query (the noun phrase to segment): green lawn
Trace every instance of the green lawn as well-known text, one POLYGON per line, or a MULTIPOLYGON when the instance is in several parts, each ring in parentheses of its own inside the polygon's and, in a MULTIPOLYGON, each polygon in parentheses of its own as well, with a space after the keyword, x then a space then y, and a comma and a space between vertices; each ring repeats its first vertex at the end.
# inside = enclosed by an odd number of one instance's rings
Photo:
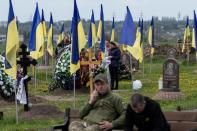
MULTIPOLYGON (((194 70, 197 70, 197 66, 193 64, 193 65, 188 66, 184 64, 183 63, 181 59, 179 63, 180 65, 180 87, 181 91, 187 96, 185 98, 181 100, 167 101, 159 101, 163 110, 176 110, 176 106, 180 106, 185 109, 190 109, 197 108, 197 79, 196 74, 193 73, 194 70)), ((150 73, 149 59, 145 60, 145 64, 144 65, 145 69, 145 73, 143 78, 142 71, 138 72, 136 72, 133 76, 134 80, 138 79, 142 81, 143 87, 139 92, 147 96, 152 97, 158 92, 158 81, 159 79, 162 75, 162 63, 164 62, 164 58, 155 57, 153 60, 152 68, 152 72, 150 73)), ((0 111, 2 110, 5 112, 3 120, 0 120, 0 129, 3 130, 31 130, 29 129, 35 130, 43 128, 47 128, 55 124, 61 123, 64 121, 62 120, 44 120, 24 121, 20 120, 18 125, 15 124, 15 120, 14 105, 10 107, 0 107, 0 111)), ((29 84, 29 90, 31 94, 42 95, 51 95, 48 91, 48 86, 50 82, 50 78, 52 77, 52 71, 48 72, 49 74, 48 81, 46 81, 45 76, 45 70, 39 70, 37 76, 39 83, 36 89, 36 91, 33 84, 29 84)), ((123 99, 125 105, 125 107, 128 102, 129 98, 132 94, 133 92, 131 86, 131 81, 126 80, 122 81, 121 80, 120 84, 119 89, 125 90, 129 90, 126 92, 116 92, 116 94, 121 96, 123 99)), ((59 107, 63 112, 66 107, 70 107, 73 108, 73 101, 48 101, 48 104, 54 105, 58 107, 59 107)), ((76 105, 77 108, 81 108, 87 100, 89 94, 87 93, 77 92, 77 96, 76 105)), ((141 70, 142 69, 142 65, 140 65, 141 70)), ((31 73, 31 69, 29 69, 30 74, 31 73)))

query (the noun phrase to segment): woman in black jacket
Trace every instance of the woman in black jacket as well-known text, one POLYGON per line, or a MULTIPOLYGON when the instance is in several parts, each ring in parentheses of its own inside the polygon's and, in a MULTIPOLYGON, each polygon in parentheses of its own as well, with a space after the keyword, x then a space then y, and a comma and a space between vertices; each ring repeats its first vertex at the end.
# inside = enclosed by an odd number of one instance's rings
POLYGON ((111 49, 110 49, 109 53, 109 57, 111 61, 111 65, 110 63, 109 68, 111 79, 111 87, 112 91, 114 89, 118 89, 118 80, 119 82, 118 77, 118 73, 120 62, 119 64, 121 56, 121 52, 120 50, 114 42, 110 42, 111 49), (115 85, 113 84, 116 83, 115 85))

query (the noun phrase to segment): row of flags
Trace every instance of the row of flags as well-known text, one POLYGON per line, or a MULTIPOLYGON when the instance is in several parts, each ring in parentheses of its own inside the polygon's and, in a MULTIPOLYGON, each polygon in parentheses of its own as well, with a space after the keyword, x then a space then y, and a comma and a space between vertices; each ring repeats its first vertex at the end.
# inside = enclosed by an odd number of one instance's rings
MULTIPOLYGON (((41 58, 44 54, 44 47, 45 39, 48 35, 47 46, 47 50, 52 57, 53 53, 53 17, 50 13, 50 21, 48 33, 46 31, 46 26, 43 9, 41 17, 39 11, 38 2, 36 5, 36 9, 34 14, 30 37, 28 45, 28 49, 32 58, 37 59, 41 58)), ((19 35, 17 27, 18 27, 17 22, 15 17, 11 0, 9 0, 10 4, 9 14, 8 19, 8 26, 6 46, 6 56, 5 69, 6 73, 16 79, 16 73, 16 53, 12 53, 17 51, 19 47, 19 35)), ((128 51, 138 60, 142 61, 142 56, 138 52, 142 53, 141 49, 142 41, 142 32, 143 28, 139 24, 136 35, 135 32, 135 26, 129 9, 127 6, 127 13, 125 21, 123 27, 120 40, 120 44, 124 44, 128 45, 128 51)), ((79 69, 79 56, 81 49, 85 47, 86 41, 85 35, 82 23, 80 17, 77 5, 76 0, 74 0, 74 11, 72 21, 72 25, 71 29, 72 35, 72 50, 71 63, 70 68, 71 74, 75 72, 79 69)), ((96 35, 96 27, 94 17, 94 12, 92 11, 91 21, 88 36, 88 48, 91 48, 98 40, 100 44, 101 55, 103 59, 105 51, 105 38, 104 19, 103 6, 101 5, 100 19, 99 22, 97 36, 96 35)), ((114 41, 115 35, 115 27, 114 18, 113 18, 111 34, 111 41, 114 41)), ((60 43, 64 38, 64 24, 63 24, 58 40, 60 43)))
MULTIPOLYGON (((127 50, 133 57, 141 62, 143 61, 143 46, 142 48, 143 40, 143 19, 141 20, 139 19, 137 30, 138 31, 135 31, 135 27, 133 19, 130 11, 128 7, 127 8, 127 12, 123 26, 121 33, 120 42, 123 46, 123 50, 127 50)), ((151 49, 151 55, 153 55, 154 51, 154 19, 152 18, 149 30, 149 34, 148 39, 151 49)))
MULTIPOLYGON (((190 31, 189 22, 189 17, 186 18, 186 24, 184 34, 183 41, 182 50, 183 53, 186 48, 186 46, 189 46, 189 42, 190 36, 192 37, 192 42, 191 41, 192 45, 191 45, 195 50, 197 52, 197 20, 195 10, 194 12, 194 20, 193 24, 192 33, 190 31), (192 34, 192 36, 191 35, 192 34)), ((197 53, 196 55, 197 58, 197 53)))
MULTIPOLYGON (((19 36, 17 19, 14 14, 14 12, 12 2, 13 1, 9 0, 9 9, 8 18, 7 31, 6 46, 5 65, 5 73, 6 73, 14 79, 16 79, 17 66, 16 57, 16 53, 19 48, 19 36)), ((30 52, 31 57, 35 59, 38 59, 44 55, 44 45, 45 39, 47 35, 46 30, 46 25, 44 16, 44 12, 42 9, 42 16, 40 16, 38 5, 39 4, 36 4, 36 8, 34 16, 31 30, 30 37, 28 45, 28 49, 30 52)), ((53 56, 53 43, 52 45, 53 39, 53 22, 52 13, 50 19, 50 24, 49 28, 47 46, 47 50, 50 55, 53 56)))
MULTIPOLYGON (((197 53, 197 19, 195 11, 194 12, 194 23, 192 33, 192 46, 195 50, 197 53)), ((197 54, 196 52, 196 56, 197 58, 197 54)))
POLYGON ((34 15, 32 26, 32 27, 30 35, 30 39, 28 45, 28 49, 30 52, 30 56, 35 59, 39 59, 39 58, 43 57, 45 48, 45 40, 46 36, 48 38, 47 43, 47 48, 46 48, 48 52, 52 57, 53 55, 53 17, 51 12, 50 15, 50 21, 48 30, 48 34, 47 35, 46 28, 46 24, 44 16, 44 12, 42 9, 42 16, 40 17, 38 2, 36 5, 36 9, 34 15))

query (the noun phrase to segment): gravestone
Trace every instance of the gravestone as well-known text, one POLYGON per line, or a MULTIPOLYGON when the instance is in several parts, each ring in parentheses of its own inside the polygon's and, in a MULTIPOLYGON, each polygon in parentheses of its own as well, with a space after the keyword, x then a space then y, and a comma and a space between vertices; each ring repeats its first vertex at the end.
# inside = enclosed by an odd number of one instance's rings
MULTIPOLYGON (((169 48, 167 52, 167 58, 164 63, 163 66, 163 86, 160 90, 153 98, 153 99, 158 100, 179 100, 185 97, 184 93, 180 91, 179 86, 179 65, 176 59, 175 58, 177 55, 178 54, 176 49, 174 48, 169 48)), ((181 107, 181 105, 179 105, 176 107, 181 107)))
POLYGON ((130 62, 131 63, 132 61, 132 68, 136 70, 139 70, 139 61, 137 60, 132 56, 131 57, 131 61, 130 58, 130 54, 127 52, 123 52, 122 55, 122 59, 121 57, 122 61, 122 64, 126 66, 129 70, 130 72, 131 68, 130 62))
POLYGON ((174 58, 175 59, 177 55, 177 50, 174 48, 170 48, 169 50, 168 48, 167 54, 167 58, 174 58))
POLYGON ((169 58, 164 62, 163 67, 163 89, 160 90, 164 91, 177 92, 179 92, 179 65, 176 59, 170 58, 169 58))

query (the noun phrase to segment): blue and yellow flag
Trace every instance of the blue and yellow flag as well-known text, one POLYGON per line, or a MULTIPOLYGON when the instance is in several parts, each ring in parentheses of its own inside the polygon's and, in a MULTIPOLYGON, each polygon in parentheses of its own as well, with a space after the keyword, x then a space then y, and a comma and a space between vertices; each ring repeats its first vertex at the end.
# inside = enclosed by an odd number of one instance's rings
POLYGON ((188 38, 190 35, 189 21, 189 17, 187 15, 186 24, 186 25, 184 33, 184 37, 183 41, 182 52, 184 52, 186 44, 187 42, 188 44, 188 38))
POLYGON ((94 45, 96 42, 96 28, 95 24, 94 13, 92 9, 91 23, 90 24, 88 36, 88 48, 91 48, 93 45, 94 47, 94 45))
POLYGON ((148 40, 148 41, 151 47, 151 55, 155 54, 154 53, 154 21, 153 16, 151 22, 149 29, 148 40))
POLYGON ((85 47, 86 43, 86 40, 84 31, 81 19, 80 18, 80 17, 77 5, 76 0, 74 0, 74 11, 72 19, 72 25, 71 29, 72 37, 71 54, 71 58, 70 69, 71 74, 77 73, 76 72, 80 67, 80 63, 79 61, 81 49, 85 47))
POLYGON ((43 28, 42 23, 40 17, 38 5, 38 2, 36 5, 36 8, 33 20, 32 27, 30 35, 29 43, 28 44, 28 48, 30 52, 30 56, 35 59, 37 59, 43 56, 44 52, 44 45, 43 47, 44 41, 43 28))
POLYGON ((64 40, 64 35, 65 37, 64 30, 64 24, 63 22, 62 27, 60 33, 58 36, 58 39, 57 44, 61 43, 62 40, 64 40))
POLYGON ((133 57, 137 60, 139 60, 139 62, 142 62, 143 58, 143 51, 141 47, 141 37, 142 39, 141 34, 141 22, 139 19, 139 21, 136 33, 136 39, 134 44, 132 45, 134 46, 127 46, 126 50, 130 53, 131 53, 133 57))
POLYGON ((46 24, 44 14, 44 10, 42 8, 42 13, 41 20, 43 28, 43 33, 45 38, 47 35, 46 28, 46 24))
POLYGON ((102 60, 104 58, 105 48, 105 33, 104 22, 104 18, 103 7, 101 3, 101 5, 100 18, 98 28, 97 37, 100 42, 100 48, 102 60))
POLYGON ((17 67, 16 56, 17 48, 19 45, 19 34, 17 28, 16 17, 15 19, 12 3, 12 1, 11 0, 9 1, 10 5, 9 8, 8 21, 7 30, 6 47, 5 64, 5 73, 12 77, 14 79, 16 79, 17 67))
POLYGON ((52 55, 53 57, 53 17, 51 12, 50 14, 50 22, 48 34, 47 48, 47 50, 51 57, 52 55))
POLYGON ((128 6, 127 7, 127 12, 124 23, 123 22, 123 26, 121 32, 120 40, 120 44, 124 45, 133 46, 134 42, 135 44, 136 37, 135 24, 134 24, 132 16, 128 6))
MULTIPOLYGON (((194 13, 194 22, 192 36, 192 47, 195 48, 195 49, 197 53, 197 20, 195 10, 194 13)), ((196 52, 196 56, 197 58, 197 54, 196 52)))
POLYGON ((113 18, 112 24, 111 35, 111 40, 109 41, 115 41, 115 27, 114 16, 113 18))

